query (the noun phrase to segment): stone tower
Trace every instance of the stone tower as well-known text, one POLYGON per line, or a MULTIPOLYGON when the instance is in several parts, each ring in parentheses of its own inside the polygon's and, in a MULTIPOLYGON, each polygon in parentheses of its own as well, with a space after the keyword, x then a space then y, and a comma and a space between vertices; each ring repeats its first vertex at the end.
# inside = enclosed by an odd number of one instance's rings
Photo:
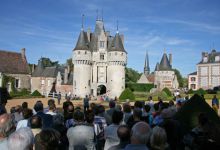
POLYGON ((109 32, 105 31, 104 24, 102 19, 97 18, 94 32, 92 34, 89 29, 86 33, 83 29, 83 25, 76 45, 73 51, 73 62, 74 66, 73 83, 73 94, 83 98, 86 95, 90 94, 95 96, 104 94, 110 98, 114 98, 115 96, 119 97, 121 93, 125 88, 125 68, 127 61, 127 53, 124 48, 123 41, 123 35, 120 35, 118 31, 115 36, 111 36, 109 32))

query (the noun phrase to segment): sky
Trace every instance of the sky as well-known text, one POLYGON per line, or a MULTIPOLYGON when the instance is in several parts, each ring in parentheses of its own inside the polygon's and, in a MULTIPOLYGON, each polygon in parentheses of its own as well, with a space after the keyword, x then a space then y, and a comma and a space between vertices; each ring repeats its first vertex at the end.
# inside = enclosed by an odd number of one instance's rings
POLYGON ((111 35, 115 36, 118 19, 119 33, 124 35, 124 46, 128 54, 128 62, 127 66, 143 73, 145 55, 147 50, 149 55, 150 68, 153 72, 158 61, 159 63, 164 52, 168 54, 172 52, 173 58, 172 66, 180 71, 182 75, 186 77, 190 73, 196 71, 196 65, 201 59, 201 54, 203 51, 210 52, 214 47, 218 52, 220 48, 220 0, 0 0, 0 50, 6 50, 20 52, 22 48, 26 48, 26 55, 28 62, 37 64, 39 58, 43 57, 47 57, 54 61, 58 61, 61 63, 65 63, 67 59, 72 57, 72 51, 76 44, 80 32, 82 19, 82 14, 84 14, 84 26, 85 30, 89 28, 94 32, 95 23, 98 9, 99 18, 103 9, 103 17, 106 31, 110 31, 111 35))

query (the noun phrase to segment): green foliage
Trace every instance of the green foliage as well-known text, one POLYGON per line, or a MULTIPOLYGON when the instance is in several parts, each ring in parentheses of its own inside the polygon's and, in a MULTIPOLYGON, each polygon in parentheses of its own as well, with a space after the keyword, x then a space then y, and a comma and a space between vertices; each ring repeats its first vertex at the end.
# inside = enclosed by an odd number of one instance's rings
POLYGON ((10 84, 11 82, 11 91, 14 92, 16 91, 15 86, 15 78, 10 76, 7 76, 3 74, 2 86, 3 88, 7 88, 9 82, 10 84))
POLYGON ((163 98, 161 99, 166 100, 171 99, 169 97, 165 91, 157 91, 152 94, 151 95, 153 98, 153 100, 158 100, 158 97, 163 98))
POLYGON ((201 112, 206 113, 207 116, 210 121, 219 125, 220 124, 220 120, 218 116, 214 111, 200 96, 196 95, 194 95, 191 99, 187 101, 177 113, 176 112, 175 119, 176 119, 180 122, 184 130, 182 130, 186 133, 190 131, 193 128, 198 125, 198 116, 201 112))
POLYGON ((201 88, 199 89, 193 92, 195 93, 193 94, 204 95, 208 93, 203 89, 201 88))
POLYGON ((70 71, 73 71, 74 65, 72 62, 72 58, 68 58, 70 59, 67 59, 67 64, 70 68, 70 71))
POLYGON ((194 91, 191 89, 189 89, 188 92, 188 94, 194 94, 194 91))
POLYGON ((127 68, 126 66, 125 71, 125 81, 127 82, 131 82, 136 83, 139 78, 140 78, 141 74, 131 68, 127 68))
POLYGON ((184 85, 188 84, 183 82, 185 81, 186 82, 182 76, 179 70, 175 69, 172 70, 176 73, 174 74, 176 74, 179 85, 179 87, 184 87, 184 85))
POLYGON ((43 66, 46 67, 57 66, 58 64, 59 66, 58 61, 52 61, 48 58, 42 58, 43 66))
POLYGON ((161 91, 164 91, 168 96, 172 96, 172 94, 170 90, 166 87, 161 91))
POLYGON ((149 84, 135 83, 126 83, 126 87, 133 91, 144 92, 148 92, 155 86, 153 84, 149 84))
POLYGON ((121 93, 121 94, 119 98, 121 100, 125 100, 127 99, 131 100, 135 100, 135 96, 131 90, 127 88, 121 93))
POLYGON ((19 91, 10 92, 10 95, 12 98, 17 97, 25 97, 30 95, 30 91, 28 91, 28 90, 24 88, 19 91))
POLYGON ((206 92, 205 90, 201 88, 199 89, 195 91, 194 92, 191 88, 188 92, 188 94, 194 94, 203 95, 207 94, 207 90, 206 92))
POLYGON ((37 90, 36 90, 30 95, 35 96, 42 96, 40 92, 37 90))

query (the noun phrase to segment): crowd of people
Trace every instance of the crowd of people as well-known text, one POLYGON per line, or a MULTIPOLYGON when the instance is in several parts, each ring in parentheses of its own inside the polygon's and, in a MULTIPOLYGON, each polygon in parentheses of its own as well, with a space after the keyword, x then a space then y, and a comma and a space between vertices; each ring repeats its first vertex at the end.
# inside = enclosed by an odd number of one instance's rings
POLYGON ((204 112, 198 115, 198 125, 189 132, 184 134, 181 124, 174 117, 175 115, 183 106, 185 102, 179 99, 177 102, 171 101, 168 104, 161 99, 156 103, 153 102, 152 97, 149 97, 149 101, 145 102, 140 101, 136 101, 133 106, 128 102, 121 104, 117 104, 114 100, 110 100, 107 108, 103 105, 90 102, 88 96, 83 99, 84 107, 74 106, 69 97, 63 104, 61 109, 56 108, 55 101, 54 99, 48 100, 48 106, 44 106, 41 101, 37 101, 32 109, 28 107, 28 103, 24 102, 21 106, 16 106, 11 108, 10 112, 7 113, 6 110, 0 114, 0 150, 29 150, 33 149, 38 150, 119 150, 182 150, 187 149, 192 150, 215 149, 219 149, 219 145, 218 140, 215 135, 219 133, 217 128, 210 126, 211 122, 204 112))

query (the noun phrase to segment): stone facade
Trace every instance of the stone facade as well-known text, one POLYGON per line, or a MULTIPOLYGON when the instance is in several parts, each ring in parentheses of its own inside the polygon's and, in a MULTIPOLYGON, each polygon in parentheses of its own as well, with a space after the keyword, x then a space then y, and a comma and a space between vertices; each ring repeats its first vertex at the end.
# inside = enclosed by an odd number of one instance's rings
POLYGON ((156 88, 155 90, 161 90, 166 87, 170 89, 170 90, 174 90, 179 88, 179 84, 177 78, 174 71, 172 69, 172 64, 171 66, 172 60, 172 56, 170 53, 169 57, 169 61, 166 53, 164 53, 160 63, 161 64, 157 63, 155 69, 155 71, 154 72, 150 74, 150 71, 148 54, 146 53, 144 69, 144 73, 142 74, 140 78, 137 82, 138 83, 152 83, 154 84, 156 88))
POLYGON ((104 26, 104 22, 98 18, 96 21, 95 31, 92 33, 89 31, 85 32, 83 28, 82 28, 75 48, 74 48, 72 60, 74 65, 73 82, 73 94, 78 96, 83 97, 90 94, 94 96, 101 94, 105 94, 111 98, 115 97, 119 97, 121 93, 125 88, 125 68, 127 61, 127 54, 124 49, 123 42, 123 36, 118 34, 118 30, 114 37, 110 36, 110 33, 105 31, 104 26))
MULTIPOLYGON (((0 87, 4 86, 3 85, 3 75, 8 76, 15 78, 15 82, 14 83, 15 89, 20 90, 26 88, 24 89, 30 90, 31 84, 30 86, 31 73, 27 62, 25 52, 25 48, 21 49, 21 53, 14 52, 8 51, 1 51, 0 49, 0 87)), ((9 92, 11 91, 12 87, 11 83, 7 83, 7 87, 9 92)))
POLYGON ((202 88, 205 89, 212 89, 215 87, 220 86, 220 52, 215 51, 217 50, 212 50, 211 53, 205 52, 202 53, 202 57, 201 61, 197 64, 197 85, 198 85, 196 89, 202 88))
POLYGON ((195 72, 188 75, 188 89, 197 90, 198 88, 198 79, 197 72, 195 72))
POLYGON ((61 92, 63 96, 64 95, 67 93, 72 92, 72 74, 69 69, 69 67, 60 67, 56 66, 48 67, 44 67, 43 62, 43 58, 41 58, 38 62, 38 64, 31 77, 31 92, 33 92, 36 90, 38 90, 42 95, 49 96, 53 94, 54 91, 54 93, 58 93, 61 92))

